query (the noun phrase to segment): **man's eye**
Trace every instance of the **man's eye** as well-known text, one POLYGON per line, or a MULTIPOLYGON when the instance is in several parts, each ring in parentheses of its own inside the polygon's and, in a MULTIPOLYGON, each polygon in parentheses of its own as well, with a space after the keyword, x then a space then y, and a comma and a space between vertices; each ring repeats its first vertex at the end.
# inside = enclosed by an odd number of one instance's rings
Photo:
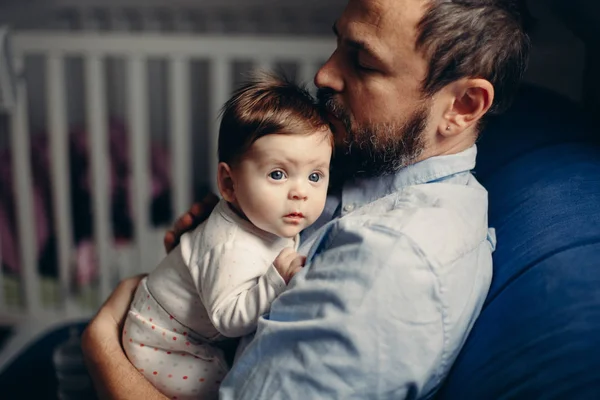
POLYGON ((373 69, 362 64, 357 60, 355 64, 356 68, 359 70, 364 72, 368 72, 373 71, 373 69))
POLYGON ((309 175, 309 180, 312 182, 318 182, 320 179, 321 178, 319 174, 317 173, 311 173, 313 174, 309 175))
POLYGON ((360 62, 360 57, 357 51, 352 54, 352 62, 354 66, 358 71, 365 72, 369 72, 374 70, 374 69, 364 65, 360 62))
POLYGON ((284 171, 277 170, 272 172, 269 175, 271 179, 276 180, 280 180, 284 178, 285 176, 286 175, 282 172, 284 171))

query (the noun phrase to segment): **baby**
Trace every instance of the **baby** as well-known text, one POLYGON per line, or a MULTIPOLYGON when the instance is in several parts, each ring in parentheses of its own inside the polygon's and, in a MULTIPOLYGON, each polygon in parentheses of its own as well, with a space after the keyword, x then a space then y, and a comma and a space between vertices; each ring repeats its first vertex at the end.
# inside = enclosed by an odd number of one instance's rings
POLYGON ((300 231, 313 223, 321 214, 325 204, 333 142, 331 131, 308 92, 279 77, 264 74, 242 86, 224 106, 219 135, 218 185, 222 198, 208 219, 194 231, 183 236, 180 243, 138 287, 124 326, 122 338, 125 351, 129 359, 157 389, 172 398, 183 399, 216 398, 220 382, 229 368, 217 344, 224 339, 243 336, 254 331, 260 316, 268 312, 272 301, 283 292, 291 278, 303 267, 305 259, 296 252, 300 231))

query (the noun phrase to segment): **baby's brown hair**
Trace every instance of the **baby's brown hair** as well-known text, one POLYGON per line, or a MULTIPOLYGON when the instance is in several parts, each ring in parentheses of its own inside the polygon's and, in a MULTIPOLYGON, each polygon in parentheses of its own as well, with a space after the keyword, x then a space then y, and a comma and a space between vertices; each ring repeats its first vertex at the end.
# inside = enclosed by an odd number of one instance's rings
MULTIPOLYGON (((219 162, 224 162, 230 165, 237 162, 257 139, 270 134, 308 134, 321 130, 325 133, 329 127, 328 123, 323 114, 319 109, 314 99, 305 88, 296 84, 282 75, 271 73, 262 72, 255 75, 234 92, 232 96, 225 104, 222 110, 222 118, 219 131, 218 148, 219 162)), ((330 139, 333 146, 333 139, 330 134, 330 139)))

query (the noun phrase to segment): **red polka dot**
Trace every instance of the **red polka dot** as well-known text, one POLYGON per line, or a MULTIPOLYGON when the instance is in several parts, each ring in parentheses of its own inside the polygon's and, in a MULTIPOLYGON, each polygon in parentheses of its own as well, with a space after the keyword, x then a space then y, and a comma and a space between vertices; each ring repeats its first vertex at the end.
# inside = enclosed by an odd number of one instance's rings
POLYGON ((172 353, 170 351, 166 353, 169 355, 172 353))
POLYGON ((144 369, 139 369, 140 372, 144 372, 144 369))
POLYGON ((158 373, 159 372, 155 371, 154 370, 153 375, 157 375, 158 373))
POLYGON ((206 380, 204 378, 200 378, 199 381, 199 382, 203 382, 206 380))
POLYGON ((130 337, 129 342, 133 342, 133 341, 130 337))
POLYGON ((175 332, 177 332, 177 329, 175 328, 172 330, 175 332))
POLYGON ((151 318, 148 320, 151 322, 154 320, 151 318))
POLYGON ((140 347, 144 347, 145 345, 144 344, 140 344, 140 347))
POLYGON ((158 348, 154 348, 154 351, 158 351, 158 348))
POLYGON ((187 336, 187 332, 183 332, 183 335, 186 336, 187 336))
POLYGON ((183 379, 186 380, 189 378, 187 376, 183 376, 183 379))
POLYGON ((190 342, 188 342, 184 343, 188 346, 190 345, 190 342))
POLYGON ((128 333, 126 332, 128 331, 124 330, 124 334, 128 333))
POLYGON ((152 326, 153 331, 155 328, 155 326, 152 326))
POLYGON ((172 316, 170 316, 171 321, 173 319, 175 318, 172 316))
POLYGON ((185 353, 182 353, 181 356, 184 357, 185 357, 185 353))
POLYGON ((146 308, 149 310, 152 308, 149 306, 146 308))
POLYGON ((148 300, 150 297, 148 294, 147 296, 148 300))
POLYGON ((175 337, 173 337, 173 340, 176 341, 178 339, 175 337))
POLYGON ((169 373, 168 378, 172 378, 172 375, 170 374, 169 373))

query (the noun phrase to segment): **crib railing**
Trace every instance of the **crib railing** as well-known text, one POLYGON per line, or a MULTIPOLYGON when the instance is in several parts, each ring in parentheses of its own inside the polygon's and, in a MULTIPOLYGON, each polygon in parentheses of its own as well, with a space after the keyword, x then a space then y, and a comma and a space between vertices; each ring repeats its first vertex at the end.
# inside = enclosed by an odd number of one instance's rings
MULTIPOLYGON (((179 36, 82 33, 21 32, 14 35, 13 42, 17 71, 21 70, 24 58, 32 54, 44 56, 46 68, 46 107, 50 147, 52 200, 57 242, 59 294, 61 298, 59 313, 71 315, 82 312, 70 297, 70 266, 73 247, 73 222, 71 212, 68 130, 66 98, 65 58, 71 56, 82 57, 84 61, 86 126, 89 135, 92 189, 93 235, 100 275, 98 304, 107 297, 114 285, 111 275, 109 260, 112 246, 109 192, 109 150, 107 136, 108 113, 104 65, 108 57, 120 57, 127 64, 125 80, 127 118, 132 169, 134 238, 136 257, 133 268, 127 273, 145 271, 158 260, 148 255, 156 254, 148 237, 150 230, 149 143, 148 86, 146 62, 150 57, 167 60, 168 68, 170 136, 173 210, 177 216, 188 208, 192 200, 190 121, 192 106, 190 99, 190 63, 194 60, 206 60, 209 65, 209 133, 206 137, 210 184, 216 192, 218 112, 230 94, 234 84, 233 63, 238 59, 252 60, 254 65, 267 68, 281 61, 292 62, 297 65, 297 80, 311 82, 318 67, 331 54, 334 44, 331 38, 309 38, 179 36)), ((27 96, 32 90, 25 78, 18 81, 18 100, 11 117, 10 132, 15 188, 16 217, 21 268, 20 273, 25 308, 8 307, 0 290, 0 316, 4 319, 48 313, 40 299, 40 289, 35 246, 31 159, 29 149, 30 134, 27 96)))

